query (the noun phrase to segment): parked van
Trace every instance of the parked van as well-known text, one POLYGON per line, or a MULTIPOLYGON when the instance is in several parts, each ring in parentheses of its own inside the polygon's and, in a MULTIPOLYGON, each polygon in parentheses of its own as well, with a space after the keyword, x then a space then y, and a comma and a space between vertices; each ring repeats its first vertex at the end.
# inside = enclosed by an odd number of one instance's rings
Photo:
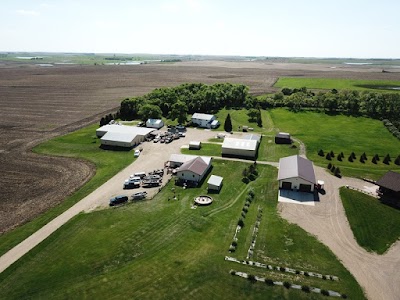
POLYGON ((134 177, 140 177, 141 179, 146 176, 146 173, 144 172, 136 172, 138 173, 134 173, 134 177))

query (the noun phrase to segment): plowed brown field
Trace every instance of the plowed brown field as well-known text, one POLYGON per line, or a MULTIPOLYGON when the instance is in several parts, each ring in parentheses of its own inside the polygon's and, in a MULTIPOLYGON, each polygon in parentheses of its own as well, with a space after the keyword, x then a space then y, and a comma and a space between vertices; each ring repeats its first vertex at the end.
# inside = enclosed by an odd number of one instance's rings
POLYGON ((55 136, 74 130, 98 120, 105 113, 114 112, 123 98, 147 93, 156 87, 173 86, 186 82, 199 82, 208 83, 223 82, 242 83, 248 85, 251 93, 258 94, 275 90, 271 87, 280 76, 293 76, 400 80, 400 73, 382 73, 381 69, 368 67, 331 66, 324 64, 272 64, 257 62, 233 62, 205 61, 158 65, 154 64, 131 66, 94 66, 60 65, 52 67, 42 67, 30 64, 4 63, 0 64, 0 187, 0 233, 7 231, 31 219, 59 203, 91 177, 94 171, 91 165, 81 161, 56 157, 37 156, 29 151, 37 143, 55 136))

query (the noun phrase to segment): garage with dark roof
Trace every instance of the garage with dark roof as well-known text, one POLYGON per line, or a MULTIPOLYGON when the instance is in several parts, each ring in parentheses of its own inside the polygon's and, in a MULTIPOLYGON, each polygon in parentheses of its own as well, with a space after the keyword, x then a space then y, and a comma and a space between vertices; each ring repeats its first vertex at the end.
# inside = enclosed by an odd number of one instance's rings
POLYGON ((316 182, 315 174, 313 164, 311 161, 298 155, 288 156, 290 157, 281 158, 279 162, 279 170, 278 174, 279 188, 289 190, 295 190, 303 192, 313 192, 316 182))

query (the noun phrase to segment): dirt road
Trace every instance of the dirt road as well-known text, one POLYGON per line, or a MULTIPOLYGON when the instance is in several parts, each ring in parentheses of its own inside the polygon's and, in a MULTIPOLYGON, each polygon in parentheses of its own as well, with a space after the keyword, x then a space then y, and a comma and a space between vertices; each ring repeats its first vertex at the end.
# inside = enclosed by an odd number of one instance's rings
POLYGON ((399 299, 400 291, 400 272, 398 272, 400 265, 400 241, 393 245, 386 254, 382 255, 373 254, 368 252, 357 244, 346 217, 339 194, 339 187, 347 185, 363 189, 372 185, 366 182, 352 178, 345 178, 339 179, 327 173, 323 168, 315 167, 316 177, 325 181, 325 185, 326 195, 320 195, 320 202, 316 202, 315 206, 309 206, 284 203, 279 203, 278 207, 282 216, 289 221, 297 224, 310 233, 314 235, 332 250, 337 257, 341 260, 344 265, 353 275, 366 292, 368 299, 379 299, 392 300, 399 299))
MULTIPOLYGON (((109 180, 104 184, 63 213, 57 217, 26 239, 9 251, 0 257, 0 273, 49 236, 76 215, 82 212, 86 212, 101 208, 108 207, 109 199, 114 196, 121 194, 129 195, 140 190, 147 190, 149 199, 159 191, 159 187, 147 189, 142 188, 133 190, 123 190, 123 183, 130 175, 136 172, 148 172, 157 169, 163 168, 164 162, 168 161, 171 154, 176 153, 180 153, 181 146, 186 145, 192 140, 204 141, 215 136, 215 132, 199 129, 188 129, 186 136, 169 144, 165 144, 146 142, 139 146, 144 149, 137 160, 109 180)), ((163 182, 164 186, 169 176, 165 175, 163 182)))

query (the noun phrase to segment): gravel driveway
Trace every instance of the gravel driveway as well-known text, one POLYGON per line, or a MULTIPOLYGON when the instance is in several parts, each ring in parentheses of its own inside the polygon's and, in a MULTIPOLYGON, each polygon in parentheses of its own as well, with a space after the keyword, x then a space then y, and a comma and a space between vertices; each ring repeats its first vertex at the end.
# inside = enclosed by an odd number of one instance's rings
POLYGON ((339 194, 339 187, 347 185, 363 190, 372 188, 373 185, 364 181, 352 178, 345 178, 340 179, 329 174, 322 167, 315 167, 315 171, 317 179, 325 180, 326 195, 320 195, 320 202, 316 202, 314 206, 307 206, 283 203, 279 203, 278 207, 282 216, 289 221, 297 224, 310 233, 318 237, 318 239, 328 246, 341 261, 344 265, 353 275, 365 291, 368 299, 380 299, 391 300, 399 299, 400 291, 400 246, 399 242, 395 243, 383 256, 368 252, 357 244, 348 222, 339 194))
MULTIPOLYGON (((12 249, 0 257, 0 273, 41 242, 76 215, 84 211, 90 211, 100 208, 108 207, 109 199, 115 195, 124 194, 129 195, 138 191, 147 190, 149 199, 158 192, 159 187, 154 188, 129 190, 123 190, 123 183, 131 174, 142 171, 149 172, 158 169, 163 168, 165 162, 169 160, 170 155, 174 153, 180 153, 181 146, 188 144, 191 140, 204 141, 215 136, 217 133, 209 130, 189 128, 186 133, 186 137, 176 140, 169 144, 146 142, 137 148, 143 148, 141 155, 134 162, 87 196, 63 213, 44 226, 12 249)), ((165 174, 163 184, 166 184, 168 178, 165 174)))

